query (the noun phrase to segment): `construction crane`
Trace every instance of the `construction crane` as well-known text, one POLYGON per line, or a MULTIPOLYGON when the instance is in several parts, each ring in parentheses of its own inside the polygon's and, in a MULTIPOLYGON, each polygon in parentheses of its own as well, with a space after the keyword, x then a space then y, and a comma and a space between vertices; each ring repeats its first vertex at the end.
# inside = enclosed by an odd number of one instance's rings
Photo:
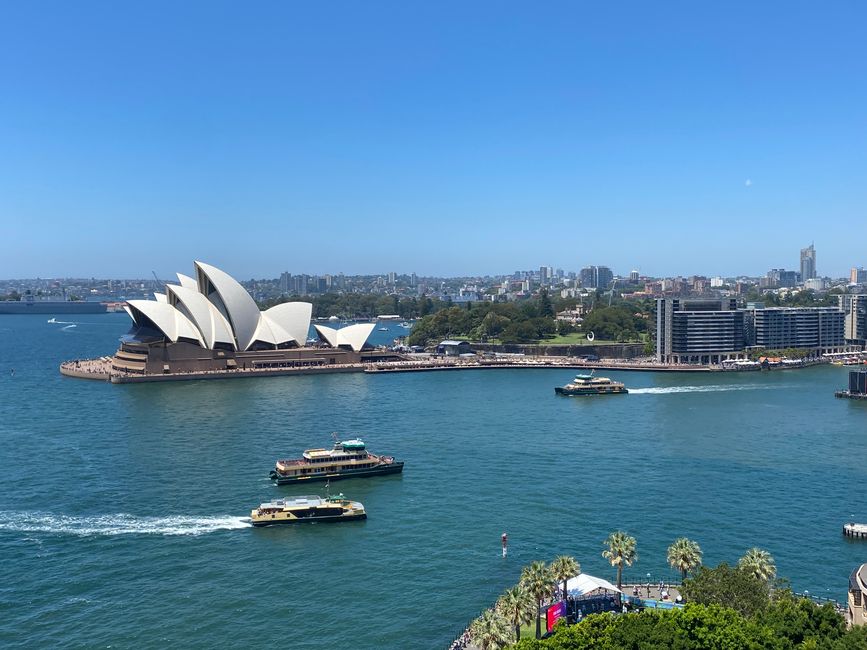
POLYGON ((154 270, 152 273, 156 283, 154 289, 155 291, 159 290, 160 287, 165 287, 165 283, 159 279, 154 270))

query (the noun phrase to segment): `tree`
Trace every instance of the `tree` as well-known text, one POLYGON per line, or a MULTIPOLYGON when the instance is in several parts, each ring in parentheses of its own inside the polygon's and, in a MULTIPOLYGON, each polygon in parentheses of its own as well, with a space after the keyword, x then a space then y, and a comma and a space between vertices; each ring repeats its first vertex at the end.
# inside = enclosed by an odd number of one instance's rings
POLYGON ((687 573, 700 566, 702 558, 702 552, 700 547, 697 542, 684 537, 678 539, 668 548, 667 557, 668 562, 671 567, 680 571, 683 579, 686 579, 687 573))
POLYGON ((616 650, 623 649, 670 650, 732 650, 741 648, 779 650, 786 647, 775 638, 772 630, 742 616, 728 608, 690 604, 686 608, 666 611, 647 610, 623 615, 601 614, 590 615, 576 625, 558 629, 550 637, 540 641, 523 641, 516 647, 521 650, 616 650))
POLYGON ((419 300, 419 313, 420 317, 425 317, 431 312, 433 307, 432 301, 423 293, 419 300))
POLYGON ((773 629, 776 636, 789 640, 794 647, 810 647, 811 642, 814 646, 828 647, 821 642, 840 638, 845 632, 845 622, 842 616, 836 612, 832 604, 818 605, 809 599, 793 595, 789 589, 775 591, 770 605, 756 617, 763 624, 773 629))
POLYGON ((488 609, 483 612, 481 616, 472 622, 469 629, 470 636, 474 644, 484 650, 488 650, 494 648, 501 648, 505 646, 509 643, 509 627, 508 622, 499 612, 494 609, 488 609))
POLYGON ((532 621, 538 609, 534 601, 534 597, 521 585, 519 584, 507 590, 500 598, 497 603, 497 608, 514 628, 515 632, 515 640, 520 642, 520 629, 522 624, 532 621))
POLYGON ((529 592, 535 600, 536 608, 536 638, 541 638, 541 616, 540 612, 543 600, 553 593, 553 581, 550 569, 543 561, 536 561, 525 567, 522 571, 519 584, 529 592))
POLYGON ((769 584, 746 572, 723 563, 714 568, 701 567, 693 576, 684 580, 681 592, 687 600, 701 604, 711 605, 715 604, 734 609, 745 616, 751 616, 767 607, 769 600, 769 584))
POLYGON ((610 561, 611 565, 617 567, 617 586, 619 590, 622 586, 622 573, 624 564, 629 567, 638 559, 636 551, 636 542, 635 538, 622 531, 617 531, 610 534, 604 543, 608 548, 602 552, 602 557, 610 561))
POLYGON ((748 550, 743 557, 739 558, 738 565, 739 569, 747 571, 759 579, 768 582, 773 580, 776 576, 776 568, 774 559, 769 552, 759 548, 753 547, 748 550))
POLYGON ((547 290, 543 288, 540 292, 539 301, 539 315, 543 317, 553 318, 555 314, 553 306, 547 290))
POLYGON ((581 572, 580 564, 571 556, 559 556, 552 562, 550 567, 553 578, 559 582, 562 582, 562 597, 566 598, 566 583, 568 579, 577 575, 581 572))

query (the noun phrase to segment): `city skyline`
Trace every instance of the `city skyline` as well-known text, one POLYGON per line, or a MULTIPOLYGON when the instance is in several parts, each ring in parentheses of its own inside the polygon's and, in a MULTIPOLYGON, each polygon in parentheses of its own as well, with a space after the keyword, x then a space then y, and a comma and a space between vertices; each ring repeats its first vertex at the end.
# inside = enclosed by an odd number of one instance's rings
POLYGON ((751 3, 679 6, 676 11, 638 3, 613 6, 550 5, 544 10, 515 3, 394 7, 375 3, 331 7, 263 5, 255 12, 229 4, 192 2, 182 5, 10 5, 0 28, 0 74, 5 96, 0 108, 0 219, 5 244, 0 277, 71 276, 131 277, 170 272, 180 261, 200 256, 245 277, 273 277, 288 269, 363 274, 403 268, 427 276, 493 275, 517 267, 606 265, 622 275, 634 268, 656 276, 761 274, 772 268, 798 269, 798 250, 815 241, 818 274, 843 278, 852 266, 864 265, 867 141, 860 109, 867 101, 867 86, 854 82, 867 74, 867 45, 859 32, 867 8, 851 4, 776 7, 751 3))
MULTIPOLYGON (((602 264, 589 264, 573 267, 546 265, 540 267, 532 265, 483 273, 449 274, 422 274, 410 269, 377 270, 370 272, 349 272, 329 270, 312 271, 308 269, 283 270, 272 275, 257 272, 247 276, 241 276, 246 280, 279 280, 284 275, 322 278, 329 277, 381 277, 393 284, 393 276, 419 279, 482 278, 501 278, 513 276, 517 274, 538 273, 543 269, 555 272, 561 272, 565 275, 580 278, 583 272, 598 268, 610 271, 613 278, 626 279, 638 277, 643 278, 684 278, 695 277, 731 279, 742 278, 760 279, 774 275, 779 281, 779 273, 796 274, 799 280, 793 284, 801 283, 799 265, 771 267, 756 273, 739 272, 726 274, 699 271, 687 273, 658 274, 635 267, 618 269, 602 264)), ((44 280, 77 279, 89 279, 152 282, 154 276, 176 282, 175 273, 142 269, 138 275, 61 274, 53 275, 43 274, 0 277, 0 281, 39 279, 44 280)), ((862 283, 863 278, 867 276, 863 264, 857 263, 847 266, 839 275, 823 273, 817 266, 812 277, 827 278, 833 280, 850 279, 850 283, 862 283)))

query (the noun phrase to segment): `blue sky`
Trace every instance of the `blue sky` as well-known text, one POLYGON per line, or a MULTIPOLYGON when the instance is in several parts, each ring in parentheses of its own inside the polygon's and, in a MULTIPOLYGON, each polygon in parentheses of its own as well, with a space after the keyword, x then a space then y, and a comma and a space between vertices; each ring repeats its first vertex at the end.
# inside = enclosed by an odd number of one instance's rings
POLYGON ((208 261, 241 278, 275 276, 281 272, 491 274, 546 265, 573 270, 592 263, 654 275, 763 273, 773 267, 797 268, 799 249, 815 241, 819 273, 841 277, 852 265, 867 265, 867 6, 862 3, 530 2, 135 3, 4 3, 0 25, 0 277, 64 276, 137 277, 189 269, 194 258, 208 261))

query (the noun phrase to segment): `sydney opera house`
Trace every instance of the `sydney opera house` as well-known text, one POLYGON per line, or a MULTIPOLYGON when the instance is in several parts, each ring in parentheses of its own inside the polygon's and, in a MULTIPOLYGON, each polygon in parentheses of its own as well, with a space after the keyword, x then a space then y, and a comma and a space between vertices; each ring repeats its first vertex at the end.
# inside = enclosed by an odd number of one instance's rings
POLYGON ((313 305, 305 302, 289 302, 261 311, 249 293, 232 277, 216 267, 195 261, 195 277, 178 274, 178 284, 166 284, 164 293, 155 293, 156 300, 130 300, 124 307, 133 321, 131 330, 121 341, 121 346, 111 359, 111 374, 150 376, 213 372, 221 374, 241 370, 270 370, 323 367, 338 364, 357 364, 372 355, 365 343, 376 325, 369 322, 336 329, 314 324, 318 340, 308 345, 313 305))

